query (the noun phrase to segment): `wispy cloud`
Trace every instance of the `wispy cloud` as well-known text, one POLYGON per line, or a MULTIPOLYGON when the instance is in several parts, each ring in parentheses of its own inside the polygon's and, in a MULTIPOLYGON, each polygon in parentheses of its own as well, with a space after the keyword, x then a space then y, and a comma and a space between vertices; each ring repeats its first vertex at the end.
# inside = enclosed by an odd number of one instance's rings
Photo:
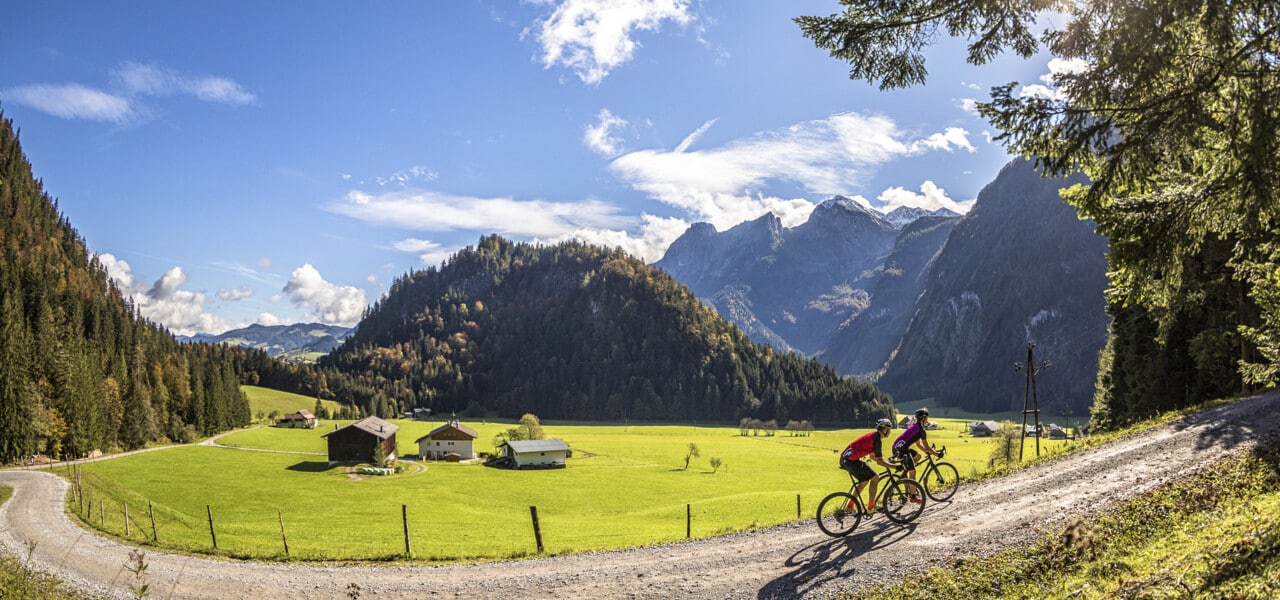
POLYGON ((711 122, 702 126, 672 151, 646 150, 629 153, 614 160, 609 167, 613 174, 632 188, 686 212, 693 219, 709 222, 722 230, 771 210, 785 221, 806 218, 813 204, 805 200, 768 196, 767 187, 778 184, 799 186, 809 193, 821 195, 848 194, 862 186, 867 178, 881 165, 904 156, 955 148, 972 149, 963 130, 954 128, 919 138, 900 130, 892 120, 882 116, 843 113, 820 120, 804 122, 782 129, 763 132, 713 148, 696 150, 688 149, 711 122))
POLYGON ((112 80, 128 94, 156 96, 187 95, 208 102, 238 105, 252 104, 257 101, 256 96, 234 81, 223 77, 205 76, 188 76, 171 69, 151 64, 143 64, 130 62, 122 65, 112 72, 112 80))
POLYGON ((584 144, 594 152, 606 157, 614 157, 622 151, 623 140, 616 135, 616 131, 629 125, 626 120, 616 116, 606 108, 602 108, 598 114, 596 124, 586 126, 583 138, 584 144))
POLYGON ((645 213, 642 217, 643 225, 637 235, 621 230, 594 228, 584 228, 563 236, 545 241, 552 243, 573 239, 610 248, 619 247, 630 254, 646 262, 655 262, 663 256, 670 245, 689 228, 690 223, 684 219, 659 217, 645 213))
POLYGON ((118 123, 125 123, 143 119, 149 111, 141 104, 143 98, 180 95, 193 97, 206 102, 235 105, 253 104, 257 102, 256 96, 231 79, 211 76, 188 76, 166 67, 129 62, 109 72, 109 84, 101 88, 75 83, 53 84, 41 83, 17 86, 0 91, 0 98, 7 102, 24 105, 63 119, 78 119, 118 123))
POLYGON ((221 299, 225 301, 237 301, 252 296, 254 290, 250 287, 246 285, 236 288, 224 288, 220 289, 217 295, 221 299))
MULTIPOLYGON (((413 238, 407 238, 391 244, 395 250, 409 253, 418 254, 422 264, 429 265, 439 265, 462 248, 461 246, 451 247, 446 247, 436 242, 413 238)), ((370 283, 376 282, 376 278, 370 275, 370 283)))
POLYGON ((559 2, 542 1, 555 7, 550 16, 535 23, 533 27, 535 37, 541 48, 541 61, 545 67, 564 66, 574 71, 583 82, 591 85, 598 84, 614 69, 631 60, 638 45, 632 36, 639 31, 658 31, 666 22, 682 27, 693 21, 688 0, 564 0, 559 2))
POLYGON ((484 198, 450 195, 432 191, 396 191, 373 195, 358 191, 349 192, 345 201, 331 204, 327 207, 331 211, 369 223, 423 231, 485 231, 523 237, 556 237, 584 227, 622 227, 629 224, 630 218, 618 214, 618 206, 597 200, 558 202, 542 200, 518 200, 511 198, 484 198))
POLYGON ((0 91, 0 98, 7 102, 28 106, 62 119, 78 119, 118 123, 127 122, 135 116, 135 112, 127 98, 77 84, 32 84, 0 91))
MULTIPOLYGON (((378 186, 385 186, 391 185, 405 188, 415 181, 426 182, 431 182, 435 181, 439 178, 439 174, 433 170, 423 166, 416 165, 407 169, 403 169, 386 176, 377 176, 373 179, 378 186)), ((344 180, 350 179, 350 176, 344 176, 344 180)))

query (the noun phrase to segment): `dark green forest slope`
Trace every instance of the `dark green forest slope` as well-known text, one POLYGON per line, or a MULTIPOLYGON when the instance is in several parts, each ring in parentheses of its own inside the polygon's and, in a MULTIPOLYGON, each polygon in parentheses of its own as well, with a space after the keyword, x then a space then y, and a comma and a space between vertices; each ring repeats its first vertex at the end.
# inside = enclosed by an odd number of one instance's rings
POLYGON ((426 407, 436 411, 492 411, 511 418, 530 411, 544 418, 592 420, 694 420, 733 421, 745 417, 785 420, 808 420, 819 424, 866 423, 892 412, 891 399, 872 386, 840 377, 832 369, 816 361, 756 345, 663 272, 623 253, 572 242, 547 247, 515 243, 490 235, 455 255, 443 268, 414 271, 399 278, 341 347, 319 361, 322 373, 340 401, 350 392, 368 413, 387 414, 409 407, 426 407))
POLYGON ((155 441, 182 441, 248 423, 249 408, 225 349, 214 345, 179 345, 169 333, 142 318, 113 285, 101 265, 88 254, 84 240, 59 211, 55 200, 46 194, 23 153, 13 124, 0 113, 0 463, 14 461, 38 452, 57 457, 80 457, 94 449, 134 449, 155 441))

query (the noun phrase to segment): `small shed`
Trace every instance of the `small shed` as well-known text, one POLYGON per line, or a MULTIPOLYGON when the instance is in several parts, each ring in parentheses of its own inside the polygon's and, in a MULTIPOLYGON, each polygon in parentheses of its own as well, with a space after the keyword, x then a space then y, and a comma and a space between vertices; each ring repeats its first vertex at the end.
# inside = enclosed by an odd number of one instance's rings
POLYGON ((977 421, 968 424, 970 435, 974 437, 990 437, 996 432, 1002 428, 999 423, 995 421, 977 421))
POLYGON ((1063 428, 1055 423, 1051 423, 1045 428, 1049 439, 1064 440, 1069 438, 1067 431, 1063 428))
POLYGON ((898 429, 904 429, 908 427, 915 422, 914 417, 910 416, 904 416, 898 423, 898 429))
POLYGON ((325 434, 328 444, 328 456, 330 464, 342 462, 360 462, 375 463, 377 451, 380 445, 383 456, 389 461, 395 459, 397 447, 396 436, 399 427, 376 417, 370 416, 325 434))
POLYGON ((415 441, 419 448, 419 457, 425 460, 444 460, 452 462, 475 459, 474 440, 478 438, 478 433, 453 419, 429 432, 415 441), (450 460, 451 454, 455 456, 450 460))
POLYGON ((508 441, 503 443, 499 448, 504 458, 509 458, 513 467, 518 469, 531 468, 564 468, 571 449, 562 440, 556 439, 542 440, 508 441))
POLYGON ((286 415, 282 418, 276 421, 275 426, 285 428, 300 428, 315 429, 318 423, 318 419, 306 409, 301 409, 296 412, 286 415))

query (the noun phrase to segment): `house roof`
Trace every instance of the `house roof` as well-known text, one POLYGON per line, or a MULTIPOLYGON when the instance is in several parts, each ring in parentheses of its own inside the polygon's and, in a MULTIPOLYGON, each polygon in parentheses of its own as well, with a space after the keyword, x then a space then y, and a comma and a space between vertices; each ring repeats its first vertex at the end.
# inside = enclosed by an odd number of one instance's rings
POLYGON ((289 414, 284 417, 285 420, 295 420, 299 419, 306 420, 315 419, 314 415, 304 408, 294 413, 289 414))
POLYGON ((334 433, 350 428, 356 428, 371 434, 381 439, 387 439, 398 431, 399 427, 377 417, 370 416, 333 431, 326 433, 321 437, 326 437, 334 433))
POLYGON ((986 428, 991 431, 997 431, 1001 429, 1001 427, 999 423, 995 421, 982 421, 978 422, 971 423, 971 425, 976 426, 982 425, 986 428))
POLYGON ((432 439, 439 434, 451 430, 459 432, 473 439, 478 438, 479 433, 467 427, 460 424, 456 420, 452 420, 443 425, 432 430, 425 435, 414 441, 415 444, 427 439, 432 439))
POLYGON ((562 440, 556 439, 549 439, 545 440, 536 440, 508 441, 504 443, 517 453, 532 452, 558 451, 562 450, 566 451, 570 449, 562 440))

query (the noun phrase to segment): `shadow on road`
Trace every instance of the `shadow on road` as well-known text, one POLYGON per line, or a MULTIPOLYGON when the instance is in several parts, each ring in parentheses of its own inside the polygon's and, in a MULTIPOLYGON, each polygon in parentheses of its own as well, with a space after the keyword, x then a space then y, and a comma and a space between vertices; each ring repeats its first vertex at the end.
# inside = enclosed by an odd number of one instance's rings
POLYGON ((804 596, 806 591, 818 587, 832 579, 849 577, 872 565, 859 563, 858 559, 870 551, 888 547, 904 539, 915 531, 916 523, 901 525, 880 516, 872 520, 848 537, 832 539, 809 546, 793 554, 784 564, 793 570, 763 586, 757 594, 757 598, 784 598, 804 596))
POLYGON ((1277 429, 1273 420, 1262 416, 1272 414, 1280 402, 1280 391, 1272 391, 1217 407, 1213 409, 1190 416, 1174 424, 1174 429, 1179 432, 1195 428, 1201 428, 1195 439, 1196 449, 1201 450, 1214 447, 1232 448, 1249 441, 1274 439, 1277 435, 1277 429))

